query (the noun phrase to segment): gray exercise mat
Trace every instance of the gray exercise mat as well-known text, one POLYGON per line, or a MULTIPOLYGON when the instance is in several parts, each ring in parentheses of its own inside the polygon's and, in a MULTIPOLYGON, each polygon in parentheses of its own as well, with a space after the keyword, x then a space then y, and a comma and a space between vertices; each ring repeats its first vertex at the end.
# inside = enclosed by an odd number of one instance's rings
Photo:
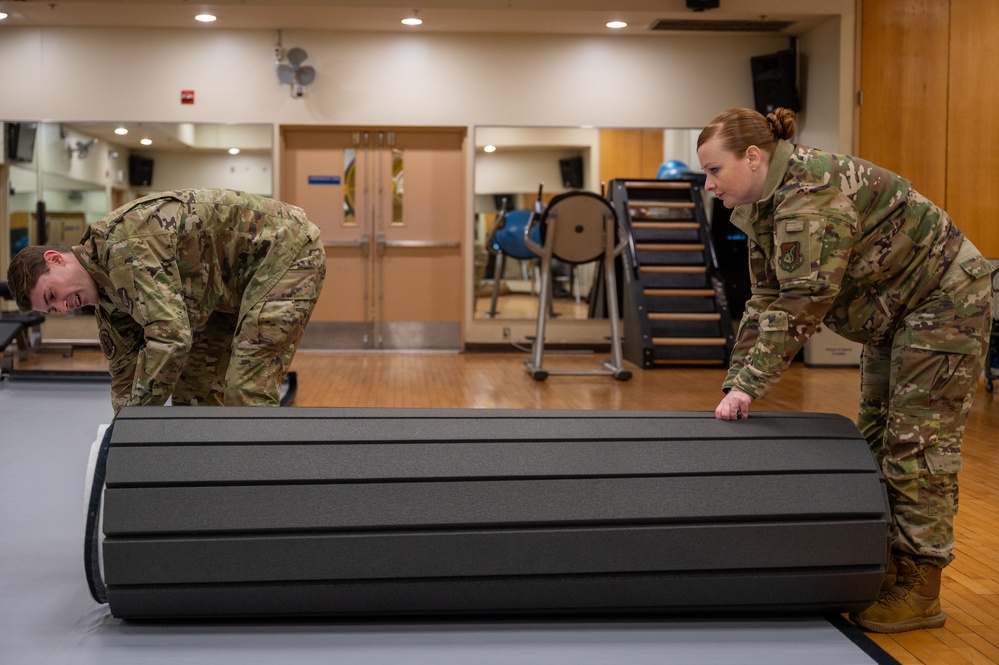
POLYGON ((102 447, 95 488, 104 487, 103 506, 92 511, 91 539, 102 542, 103 579, 92 578, 96 599, 108 602, 114 617, 137 619, 250 617, 570 614, 797 615, 860 610, 877 598, 887 558, 889 519, 884 483, 864 439, 850 420, 830 414, 758 414, 744 423, 721 422, 705 412, 541 411, 537 410, 144 407, 123 409, 102 447))

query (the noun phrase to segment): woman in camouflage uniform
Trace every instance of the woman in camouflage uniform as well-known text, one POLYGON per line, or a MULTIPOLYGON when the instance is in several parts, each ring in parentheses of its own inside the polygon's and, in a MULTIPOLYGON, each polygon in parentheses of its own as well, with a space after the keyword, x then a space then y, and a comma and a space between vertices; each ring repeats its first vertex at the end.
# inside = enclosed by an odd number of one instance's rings
POLYGON ((100 342, 112 376, 112 404, 116 413, 125 405, 162 405, 171 397, 174 404, 211 405, 279 405, 281 386, 320 292, 325 274, 325 255, 318 228, 296 207, 270 199, 231 190, 182 190, 151 195, 131 202, 89 227, 77 247, 31 246, 17 253, 8 270, 9 287, 21 309, 64 313, 83 306, 95 306, 100 342))
POLYGON ((991 266, 941 209, 915 191, 906 179, 861 159, 821 151, 789 142, 795 133, 795 112, 781 108, 765 117, 751 109, 732 109, 717 116, 698 136, 698 156, 706 175, 706 188, 734 210, 730 221, 749 236, 751 292, 715 417, 734 421, 748 416, 751 401, 765 397, 819 323, 863 345, 858 424, 885 474, 893 517, 891 554, 880 596, 873 606, 851 617, 860 627, 880 633, 941 626, 946 619, 939 602, 941 569, 953 559, 953 518, 957 508, 962 436, 987 349, 991 312, 991 266))

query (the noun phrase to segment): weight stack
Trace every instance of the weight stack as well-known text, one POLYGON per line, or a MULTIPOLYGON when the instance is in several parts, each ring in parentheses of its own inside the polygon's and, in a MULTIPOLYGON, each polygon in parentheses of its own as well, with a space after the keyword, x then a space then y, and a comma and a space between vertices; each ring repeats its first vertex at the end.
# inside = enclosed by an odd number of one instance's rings
POLYGON ((204 407, 140 407, 123 409, 104 440, 95 444, 86 561, 91 591, 117 618, 138 619, 237 617, 590 614, 743 615, 819 614, 860 610, 876 600, 887 561, 890 518, 885 487, 867 445, 852 421, 832 414, 754 413, 750 419, 731 423, 700 412, 204 407))

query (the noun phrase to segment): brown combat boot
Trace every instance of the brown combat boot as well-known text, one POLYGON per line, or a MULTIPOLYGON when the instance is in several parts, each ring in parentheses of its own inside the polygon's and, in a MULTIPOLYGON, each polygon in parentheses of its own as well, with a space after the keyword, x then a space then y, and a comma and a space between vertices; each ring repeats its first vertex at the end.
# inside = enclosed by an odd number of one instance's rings
POLYGON ((885 570, 885 574, 880 591, 880 593, 884 593, 891 589, 896 584, 897 578, 897 569, 896 558, 894 554, 890 554, 885 570))
POLYGON ((864 611, 849 615, 852 621, 866 631, 881 633, 892 633, 943 626, 947 616, 942 612, 940 601, 941 569, 926 561, 917 562, 904 557, 893 557, 896 570, 896 577, 894 585, 880 593, 878 600, 864 611))

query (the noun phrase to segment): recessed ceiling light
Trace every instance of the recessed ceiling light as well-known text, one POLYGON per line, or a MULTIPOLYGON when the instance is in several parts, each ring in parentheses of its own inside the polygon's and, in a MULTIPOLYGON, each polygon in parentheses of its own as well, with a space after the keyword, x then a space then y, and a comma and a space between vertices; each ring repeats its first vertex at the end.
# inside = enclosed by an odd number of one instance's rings
POLYGON ((118 135, 124 135, 128 134, 128 129, 122 126, 122 127, 115 128, 114 133, 118 135))
POLYGON ((606 27, 613 29, 621 29, 627 27, 627 23, 623 21, 611 21, 606 24, 606 27))
POLYGON ((419 18, 418 14, 418 10, 414 9, 412 14, 410 17, 404 18, 401 22, 405 25, 410 26, 414 26, 421 25, 423 21, 419 18))
POLYGON ((229 148, 228 153, 232 155, 236 155, 240 153, 240 149, 238 148, 229 148))
POLYGON ((148 138, 144 138, 140 140, 140 143, 147 146, 152 144, 154 142, 150 139, 148 138))
POLYGON ((0 20, 6 19, 8 16, 8 14, 4 12, 0 12, 0 20))
POLYGON ((483 152, 490 153, 495 152, 496 148, 494 145, 488 145, 483 148, 483 152))
POLYGON ((211 14, 203 13, 196 16, 195 19, 200 22, 208 23, 216 21, 217 17, 211 14))

